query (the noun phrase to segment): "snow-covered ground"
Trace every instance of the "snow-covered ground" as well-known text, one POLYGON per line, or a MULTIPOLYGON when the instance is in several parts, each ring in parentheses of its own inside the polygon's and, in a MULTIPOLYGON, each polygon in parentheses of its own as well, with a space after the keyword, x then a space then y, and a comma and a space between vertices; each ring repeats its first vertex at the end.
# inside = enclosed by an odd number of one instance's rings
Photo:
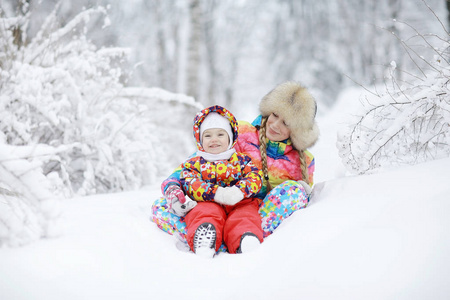
POLYGON ((319 121, 322 133, 321 140, 312 150, 316 157, 316 184, 311 203, 306 209, 296 212, 288 219, 254 252, 240 255, 220 254, 211 260, 198 257, 191 253, 179 251, 176 247, 174 238, 158 229, 149 219, 151 202, 160 196, 159 184, 138 191, 71 199, 64 202, 65 232, 60 238, 42 240, 20 248, 0 248, 0 299, 10 300, 27 299, 297 299, 450 299, 450 185, 450 158, 413 166, 400 167, 370 175, 346 177, 335 150, 336 131, 342 124, 343 110, 339 106, 319 121))

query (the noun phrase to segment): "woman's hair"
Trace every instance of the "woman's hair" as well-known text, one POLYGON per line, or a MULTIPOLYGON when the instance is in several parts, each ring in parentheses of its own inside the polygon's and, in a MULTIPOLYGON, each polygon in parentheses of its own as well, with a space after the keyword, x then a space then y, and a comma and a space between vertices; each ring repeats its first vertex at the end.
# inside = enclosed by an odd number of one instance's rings
MULTIPOLYGON (((267 188, 268 193, 272 188, 269 181, 269 176, 267 158, 267 154, 266 131, 266 125, 268 118, 268 116, 262 118, 259 133, 260 150, 262 166, 262 169, 267 188)), ((300 164, 302 179, 304 181, 308 184, 310 184, 309 179, 309 175, 308 170, 306 164, 306 159, 305 154, 303 150, 299 150, 295 149, 299 152, 300 164)))
POLYGON ((261 121, 261 123, 259 133, 260 151, 261 157, 262 169, 267 188, 267 193, 268 191, 269 193, 272 188, 269 181, 268 167, 267 158, 267 154, 266 133, 266 125, 268 118, 269 117, 263 117, 261 121))

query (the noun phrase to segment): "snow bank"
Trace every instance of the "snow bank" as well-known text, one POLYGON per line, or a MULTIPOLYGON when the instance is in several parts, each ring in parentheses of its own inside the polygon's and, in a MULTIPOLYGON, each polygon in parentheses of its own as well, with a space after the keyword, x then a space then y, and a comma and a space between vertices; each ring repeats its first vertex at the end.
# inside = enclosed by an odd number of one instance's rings
POLYGON ((317 183, 310 207, 297 212, 284 222, 255 252, 241 255, 220 254, 210 261, 176 249, 174 238, 158 229, 149 219, 151 201, 159 196, 158 185, 134 192, 84 197, 65 202, 66 233, 62 238, 42 240, 26 247, 14 249, 0 249, 0 276, 3 280, 0 293, 4 299, 93 299, 97 298, 120 299, 301 299, 447 299, 450 292, 448 281, 450 277, 450 220, 447 213, 450 209, 448 178, 450 178, 450 158, 412 166, 404 167, 371 175, 349 177, 317 183))

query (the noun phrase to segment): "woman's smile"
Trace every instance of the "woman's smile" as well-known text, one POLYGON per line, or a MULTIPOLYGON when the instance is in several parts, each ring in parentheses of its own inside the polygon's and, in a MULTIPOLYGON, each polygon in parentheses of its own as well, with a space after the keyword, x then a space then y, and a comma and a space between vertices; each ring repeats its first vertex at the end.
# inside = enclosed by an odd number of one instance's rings
POLYGON ((273 135, 279 135, 279 134, 276 130, 272 129, 269 125, 269 128, 268 129, 270 134, 273 135))

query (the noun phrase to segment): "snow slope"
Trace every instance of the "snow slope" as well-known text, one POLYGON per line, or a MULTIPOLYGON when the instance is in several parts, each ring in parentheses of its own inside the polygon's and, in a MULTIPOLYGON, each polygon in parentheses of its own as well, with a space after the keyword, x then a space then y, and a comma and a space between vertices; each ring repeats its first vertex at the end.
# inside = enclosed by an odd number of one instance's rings
POLYGON ((65 226, 64 235, 58 238, 42 240, 20 248, 0 248, 0 299, 10 300, 31 299, 59 300, 84 299, 343 299, 406 299, 449 299, 450 293, 450 189, 448 182, 450 175, 450 158, 413 166, 400 167, 370 175, 344 177, 345 171, 340 165, 334 145, 340 110, 318 121, 322 131, 322 138, 312 151, 317 158, 316 184, 311 203, 306 209, 296 212, 279 227, 255 252, 240 255, 220 254, 210 261, 176 249, 174 238, 158 229, 149 219, 151 202, 160 196, 159 185, 150 186, 140 191, 75 198, 63 202, 65 226))
POLYGON ((293 214, 255 252, 241 255, 220 254, 210 261, 176 249, 174 238, 160 230, 148 220, 151 200, 159 196, 158 187, 150 187, 141 191, 86 197, 69 200, 64 203, 66 226, 65 234, 59 238, 40 241, 21 248, 0 249, 0 299, 204 299, 447 299, 450 294, 450 220, 448 216, 450 209, 448 178, 450 178, 450 158, 420 165, 401 168, 373 175, 350 177, 317 183, 310 207, 293 214))

